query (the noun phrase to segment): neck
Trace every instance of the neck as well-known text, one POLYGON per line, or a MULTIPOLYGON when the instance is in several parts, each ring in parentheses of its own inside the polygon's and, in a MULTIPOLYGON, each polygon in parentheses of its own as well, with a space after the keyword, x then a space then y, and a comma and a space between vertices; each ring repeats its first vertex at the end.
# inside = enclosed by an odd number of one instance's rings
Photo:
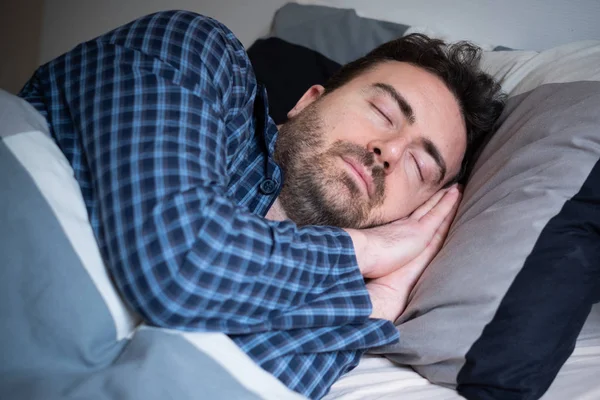
POLYGON ((288 219, 286 214, 279 200, 279 198, 277 198, 267 213, 265 217, 267 219, 275 221, 283 221, 288 219))

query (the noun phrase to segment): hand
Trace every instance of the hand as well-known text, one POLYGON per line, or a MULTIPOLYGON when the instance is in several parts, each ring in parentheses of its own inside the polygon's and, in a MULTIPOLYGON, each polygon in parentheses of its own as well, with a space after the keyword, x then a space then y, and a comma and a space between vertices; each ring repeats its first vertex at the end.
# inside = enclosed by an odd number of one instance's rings
POLYGON ((419 278, 425 269, 435 257, 441 248, 445 240, 452 222, 456 214, 460 198, 454 204, 452 209, 446 216, 436 231, 432 239, 422 252, 414 259, 407 264, 385 276, 372 280, 367 283, 367 289, 370 295, 373 307, 371 318, 380 318, 394 321, 399 317, 406 307, 410 293, 419 278))
POLYGON ((406 265, 414 259, 433 243, 434 239, 439 238, 439 230, 449 215, 453 218, 460 196, 460 191, 454 186, 449 189, 439 191, 409 216, 382 226, 361 230, 347 229, 353 241, 359 268, 365 278, 377 278, 385 276, 406 265))

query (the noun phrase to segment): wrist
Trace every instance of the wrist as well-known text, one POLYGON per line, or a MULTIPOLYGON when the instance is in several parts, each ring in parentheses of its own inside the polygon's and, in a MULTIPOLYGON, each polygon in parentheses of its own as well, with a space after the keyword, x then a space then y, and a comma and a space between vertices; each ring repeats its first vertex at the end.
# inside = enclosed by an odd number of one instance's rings
POLYGON ((393 289, 387 286, 375 283, 368 283, 366 287, 370 297, 372 308, 370 318, 379 319, 384 319, 393 322, 399 317, 400 311, 395 309, 398 303, 397 294, 393 289))
POLYGON ((362 231, 355 229, 344 229, 348 234, 352 241, 357 262, 359 270, 364 277, 369 277, 372 272, 374 263, 371 261, 367 255, 367 237, 362 231))

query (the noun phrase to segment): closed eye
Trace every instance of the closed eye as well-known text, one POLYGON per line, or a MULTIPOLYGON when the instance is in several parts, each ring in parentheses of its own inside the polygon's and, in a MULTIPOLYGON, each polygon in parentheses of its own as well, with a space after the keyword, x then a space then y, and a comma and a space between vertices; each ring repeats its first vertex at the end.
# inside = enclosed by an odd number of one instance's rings
POLYGON ((391 119, 374 104, 372 103, 370 103, 371 107, 383 118, 391 125, 393 125, 393 123, 391 119))
POLYGON ((424 179, 421 168, 418 162, 412 153, 411 156, 414 162, 419 174, 421 181, 424 182, 424 179))

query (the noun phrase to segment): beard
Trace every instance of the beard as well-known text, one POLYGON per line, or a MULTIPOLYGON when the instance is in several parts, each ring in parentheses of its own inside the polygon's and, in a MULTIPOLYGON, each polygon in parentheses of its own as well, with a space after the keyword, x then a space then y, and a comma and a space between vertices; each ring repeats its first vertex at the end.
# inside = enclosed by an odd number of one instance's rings
POLYGON ((279 198, 280 203, 288 218, 300 225, 322 225, 349 228, 363 228, 383 223, 373 216, 373 210, 382 204, 384 199, 384 184, 385 172, 381 166, 374 166, 375 162, 374 154, 363 147, 349 142, 335 141, 329 148, 325 149, 325 132, 322 119, 319 117, 318 100, 308 106, 297 115, 282 126, 275 146, 275 159, 284 171, 285 180, 279 198), (365 166, 372 173, 374 190, 372 196, 366 198, 352 176, 339 164, 342 156, 350 157, 365 166))

